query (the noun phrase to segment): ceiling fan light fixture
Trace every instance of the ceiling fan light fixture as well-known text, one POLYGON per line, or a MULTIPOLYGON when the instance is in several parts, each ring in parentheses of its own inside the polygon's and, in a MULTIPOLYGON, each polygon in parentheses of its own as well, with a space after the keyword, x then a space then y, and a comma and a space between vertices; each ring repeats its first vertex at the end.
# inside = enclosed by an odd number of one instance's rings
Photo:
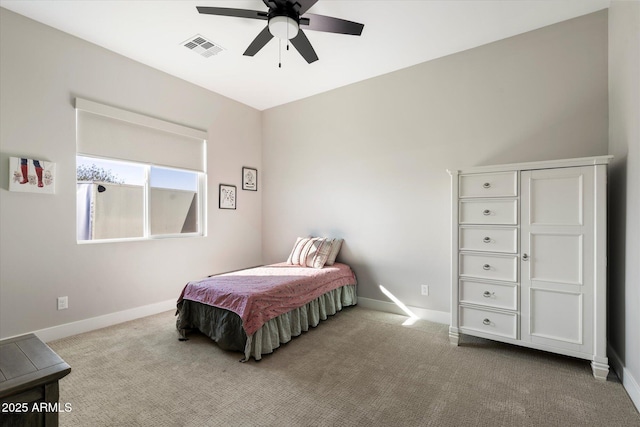
POLYGON ((274 16, 269 19, 268 24, 269 31, 273 36, 283 40, 287 40, 295 38, 297 36, 299 29, 298 22, 292 18, 287 16, 274 16))

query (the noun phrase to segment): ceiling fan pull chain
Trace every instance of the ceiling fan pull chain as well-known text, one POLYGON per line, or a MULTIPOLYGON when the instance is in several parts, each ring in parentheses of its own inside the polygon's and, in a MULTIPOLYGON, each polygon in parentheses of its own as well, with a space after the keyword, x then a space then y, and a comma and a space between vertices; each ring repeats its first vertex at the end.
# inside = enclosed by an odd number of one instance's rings
POLYGON ((281 68, 281 42, 280 38, 278 42, 279 46, 279 68, 281 68))

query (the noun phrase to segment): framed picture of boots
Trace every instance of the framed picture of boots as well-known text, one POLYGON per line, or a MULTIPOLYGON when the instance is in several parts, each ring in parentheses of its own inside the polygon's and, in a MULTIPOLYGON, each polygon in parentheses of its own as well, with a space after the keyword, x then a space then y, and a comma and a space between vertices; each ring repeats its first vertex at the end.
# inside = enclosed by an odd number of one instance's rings
POLYGON ((46 194, 55 194, 55 163, 39 159, 35 159, 23 157, 9 157, 9 191, 26 192, 46 194))

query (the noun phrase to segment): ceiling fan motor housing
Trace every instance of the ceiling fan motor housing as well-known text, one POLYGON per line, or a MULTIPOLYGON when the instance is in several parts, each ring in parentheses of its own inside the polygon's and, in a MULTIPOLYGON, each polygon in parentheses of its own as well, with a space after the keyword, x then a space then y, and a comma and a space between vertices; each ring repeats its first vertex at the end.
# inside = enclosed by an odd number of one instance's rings
POLYGON ((285 8, 270 9, 268 16, 268 24, 269 32, 275 37, 285 40, 289 40, 294 38, 298 35, 300 20, 299 14, 293 8, 287 7, 285 8))

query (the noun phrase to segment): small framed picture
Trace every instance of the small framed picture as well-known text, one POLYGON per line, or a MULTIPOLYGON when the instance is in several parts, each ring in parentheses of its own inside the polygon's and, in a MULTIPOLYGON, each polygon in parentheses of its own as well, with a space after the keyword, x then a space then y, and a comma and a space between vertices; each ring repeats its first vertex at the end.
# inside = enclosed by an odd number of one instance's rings
POLYGON ((257 169, 246 167, 242 167, 242 190, 257 191, 257 169))
POLYGON ((219 184, 219 209, 236 209, 236 186, 224 184, 219 184))
POLYGON ((10 157, 9 162, 9 191, 40 193, 43 194, 54 194, 55 186, 55 163, 38 159, 10 157))

